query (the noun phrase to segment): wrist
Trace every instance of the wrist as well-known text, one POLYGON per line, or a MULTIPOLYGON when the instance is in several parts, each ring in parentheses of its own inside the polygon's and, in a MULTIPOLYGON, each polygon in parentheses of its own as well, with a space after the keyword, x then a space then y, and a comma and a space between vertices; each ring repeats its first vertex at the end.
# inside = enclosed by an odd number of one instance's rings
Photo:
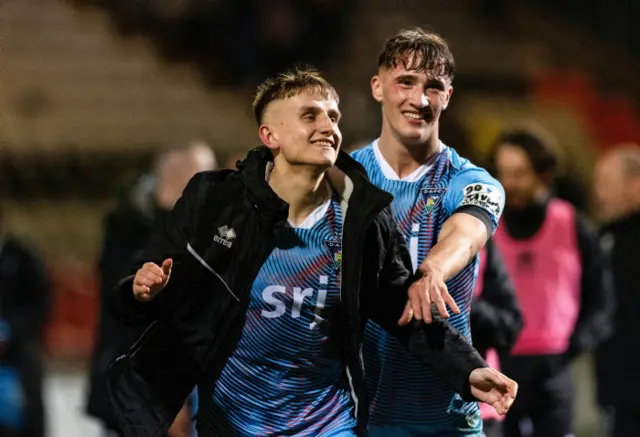
POLYGON ((438 263, 433 261, 434 260, 425 259, 418 269, 422 275, 427 276, 432 276, 436 275, 444 277, 444 270, 438 263))

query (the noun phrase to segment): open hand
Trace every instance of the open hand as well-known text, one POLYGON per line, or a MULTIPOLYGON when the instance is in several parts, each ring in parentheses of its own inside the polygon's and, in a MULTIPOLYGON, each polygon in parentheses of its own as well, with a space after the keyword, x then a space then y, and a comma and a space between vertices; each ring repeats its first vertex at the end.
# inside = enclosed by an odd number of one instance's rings
POLYGON ((518 384, 514 381, 495 369, 488 367, 486 368, 479 368, 472 371, 469 378, 472 395, 479 401, 491 405, 499 414, 503 415, 507 413, 516 398, 518 389, 518 384))
POLYGON ((133 283, 133 292, 136 299, 141 302, 149 302, 161 291, 165 288, 169 280, 173 263, 172 259, 166 259, 161 266, 151 262, 145 263, 136 273, 133 283))
POLYGON ((431 305, 434 303, 440 315, 446 319, 450 316, 446 306, 447 304, 455 314, 459 314, 460 311, 454 300, 448 291, 442 272, 431 266, 423 264, 422 271, 424 275, 410 286, 408 293, 409 295, 409 300, 402 315, 398 323, 401 326, 408 324, 414 316, 418 320, 424 320, 425 323, 432 323, 431 305))

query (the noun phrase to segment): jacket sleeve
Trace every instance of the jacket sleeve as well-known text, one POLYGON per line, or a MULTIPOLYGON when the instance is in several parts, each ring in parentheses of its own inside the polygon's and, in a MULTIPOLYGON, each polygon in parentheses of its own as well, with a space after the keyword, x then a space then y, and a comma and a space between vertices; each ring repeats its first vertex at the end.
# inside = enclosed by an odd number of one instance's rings
POLYGON ((608 258, 601 249, 597 235, 590 227, 587 221, 579 215, 576 218, 576 229, 582 265, 581 292, 581 304, 578 319, 573 333, 571 337, 567 354, 569 358, 573 358, 584 352, 595 350, 599 343, 610 335, 612 328, 612 314, 614 310, 615 300, 612 277, 608 258))
POLYGON ((195 231, 197 224, 197 211, 207 184, 206 173, 199 173, 191 179, 179 200, 160 226, 156 230, 147 245, 136 259, 129 275, 119 282, 111 294, 110 304, 113 315, 121 322, 130 325, 147 324, 162 316, 164 312, 170 309, 176 297, 176 291, 181 283, 186 269, 187 245, 195 231), (141 303, 136 300, 133 294, 133 279, 137 270, 146 262, 152 262, 161 265, 166 258, 170 258, 174 261, 171 276, 166 288, 155 297, 151 302, 141 303))
POLYGON ((399 327, 397 323, 408 299, 408 288, 415 281, 410 256, 405 244, 404 239, 387 208, 380 216, 381 222, 378 237, 382 245, 383 256, 376 290, 370 295, 369 310, 368 314, 374 321, 394 335, 408 350, 411 354, 430 366, 466 400, 471 401, 475 400, 470 392, 469 376, 474 369, 488 366, 482 357, 469 343, 464 336, 434 310, 432 324, 415 321, 404 327, 399 327))
POLYGON ((493 347, 501 353, 508 353, 515 343, 523 327, 523 318, 517 300, 513 284, 509 277, 501 256, 495 245, 490 239, 485 246, 486 265, 482 280, 482 294, 471 302, 471 323, 473 342, 475 347, 482 352, 493 347))

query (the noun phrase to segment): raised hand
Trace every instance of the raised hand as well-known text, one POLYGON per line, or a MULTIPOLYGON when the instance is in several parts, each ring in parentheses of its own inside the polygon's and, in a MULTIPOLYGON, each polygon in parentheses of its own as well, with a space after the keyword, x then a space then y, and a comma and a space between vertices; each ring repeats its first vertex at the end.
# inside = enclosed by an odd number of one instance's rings
POLYGON ((149 302, 160 292, 165 288, 169 280, 173 263, 172 259, 166 259, 161 266, 151 262, 145 263, 136 273, 133 283, 133 292, 136 299, 141 302, 149 302))

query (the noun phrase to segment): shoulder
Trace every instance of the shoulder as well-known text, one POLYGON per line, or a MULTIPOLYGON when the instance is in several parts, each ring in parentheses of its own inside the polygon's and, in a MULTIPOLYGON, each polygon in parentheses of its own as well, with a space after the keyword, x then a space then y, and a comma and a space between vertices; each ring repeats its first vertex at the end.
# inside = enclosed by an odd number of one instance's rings
POLYGON ((452 169, 456 172, 476 167, 470 160, 459 155, 455 148, 445 145, 446 150, 452 169))
POLYGON ((235 194, 243 185, 237 170, 232 170, 226 169, 224 170, 218 170, 201 172, 194 175, 185 188, 185 194, 190 202, 202 203, 212 195, 217 194, 235 194))
POLYGON ((349 155, 354 159, 360 163, 364 165, 369 161, 375 158, 373 144, 373 142, 369 144, 350 153, 349 155))

